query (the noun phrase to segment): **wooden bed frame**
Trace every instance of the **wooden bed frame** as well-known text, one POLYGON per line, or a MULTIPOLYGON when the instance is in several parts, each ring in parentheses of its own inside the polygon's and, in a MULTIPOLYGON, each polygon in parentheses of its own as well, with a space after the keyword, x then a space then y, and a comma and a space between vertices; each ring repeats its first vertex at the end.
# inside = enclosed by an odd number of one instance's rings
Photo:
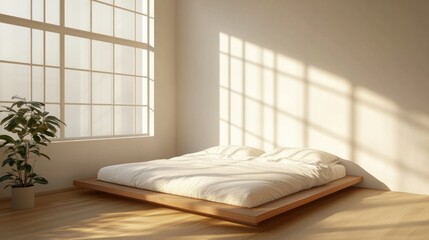
POLYGON ((197 214, 208 216, 242 224, 255 226, 263 221, 290 210, 338 191, 356 184, 362 181, 364 177, 356 176, 346 176, 346 177, 336 180, 324 185, 299 192, 265 204, 252 208, 248 208, 213 202, 169 194, 151 191, 100 181, 95 178, 74 181, 74 185, 79 187, 86 188, 149 202, 175 209, 197 214))

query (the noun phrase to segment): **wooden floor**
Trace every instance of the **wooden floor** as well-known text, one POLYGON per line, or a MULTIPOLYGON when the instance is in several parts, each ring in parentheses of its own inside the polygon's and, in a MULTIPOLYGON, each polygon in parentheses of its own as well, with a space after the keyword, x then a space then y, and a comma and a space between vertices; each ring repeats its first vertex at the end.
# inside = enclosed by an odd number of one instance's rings
POLYGON ((359 188, 349 188, 293 210, 267 221, 256 227, 251 227, 191 214, 156 206, 146 203, 89 190, 77 189, 69 191, 36 197, 36 208, 29 210, 14 211, 9 208, 10 202, 6 201, 0 202, 0 239, 163 239, 315 239, 319 240, 354 239, 429 239, 429 196, 371 190, 359 188))

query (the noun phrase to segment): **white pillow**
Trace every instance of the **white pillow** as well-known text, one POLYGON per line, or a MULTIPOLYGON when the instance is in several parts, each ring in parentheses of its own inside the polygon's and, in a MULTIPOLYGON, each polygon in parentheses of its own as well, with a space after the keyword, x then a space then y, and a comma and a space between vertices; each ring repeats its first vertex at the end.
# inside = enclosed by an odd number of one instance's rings
POLYGON ((238 156, 249 157, 247 156, 257 157, 264 153, 264 151, 256 148, 244 146, 240 146, 228 145, 226 146, 217 146, 209 148, 203 151, 204 152, 209 153, 220 154, 228 156, 238 156))
POLYGON ((272 161, 276 162, 285 161, 297 161, 323 166, 327 166, 338 163, 340 161, 338 157, 334 155, 320 150, 307 148, 278 148, 261 155, 258 159, 260 161, 272 161))
POLYGON ((202 151, 197 152, 183 155, 180 157, 198 157, 227 158, 236 159, 234 158, 241 159, 252 159, 259 156, 265 152, 262 150, 250 147, 244 146, 238 146, 228 145, 226 146, 217 146, 206 149, 202 151))

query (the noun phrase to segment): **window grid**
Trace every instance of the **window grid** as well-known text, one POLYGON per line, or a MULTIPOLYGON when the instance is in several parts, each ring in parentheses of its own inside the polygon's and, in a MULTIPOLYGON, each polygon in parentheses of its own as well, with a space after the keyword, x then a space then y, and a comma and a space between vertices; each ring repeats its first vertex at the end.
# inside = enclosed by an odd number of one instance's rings
MULTIPOLYGON (((29 30, 30 46, 29 63, 12 61, 0 59, 0 63, 13 64, 28 66, 30 70, 29 87, 29 98, 34 100, 34 75, 35 69, 40 67, 42 71, 43 93, 43 100, 47 105, 58 105, 61 119, 65 120, 66 106, 89 106, 89 137, 81 136, 76 138, 82 139, 89 138, 109 138, 119 136, 153 135, 152 123, 149 123, 153 117, 154 107, 153 99, 148 95, 153 94, 152 87, 154 80, 152 74, 151 62, 154 48, 150 41, 154 32, 152 28, 150 19, 154 19, 153 15, 150 16, 150 6, 154 1, 147 1, 147 15, 136 11, 136 3, 133 11, 123 7, 115 6, 115 2, 111 4, 95 0, 90 0, 90 15, 89 19, 90 23, 90 32, 69 28, 65 26, 65 0, 60 0, 59 5, 59 26, 46 23, 46 0, 43 0, 43 22, 39 22, 7 15, 0 13, 0 23, 23 27, 29 30), (66 102, 65 97, 65 70, 71 70, 89 73, 89 103, 75 102, 66 102), (88 39, 90 44, 89 51, 89 63, 90 69, 84 69, 69 67, 66 66, 65 58, 65 37, 66 35, 88 39), (113 36, 105 36, 93 32, 93 6, 94 2, 110 6, 113 8, 112 14, 113 20, 113 36), (93 102, 93 73, 108 74, 112 76, 112 101, 110 104, 93 102), (106 71, 93 70, 93 41, 99 41, 111 43, 112 49, 112 72, 106 71), (111 134, 100 136, 94 136, 93 131, 93 106, 109 106, 112 110, 112 127, 111 134), (134 13, 134 41, 118 38, 116 35, 115 17, 116 8, 129 12, 134 13), (134 91, 134 104, 124 104, 116 102, 115 86, 118 76, 133 77, 134 91), (134 65, 133 74, 123 73, 117 73, 116 62, 116 45, 132 47, 134 56, 134 65), (133 107, 133 134, 121 134, 116 132, 116 107, 133 107), (59 66, 51 65, 47 64, 47 32, 52 32, 59 35, 59 66), (47 98, 47 69, 57 69, 59 73, 59 99, 50 102, 47 98), (34 42, 33 40, 34 30, 41 30, 43 33, 43 49, 42 51, 43 59, 42 63, 34 63, 33 54, 34 42), (147 16, 146 27, 147 31, 142 33, 147 35, 147 43, 137 42, 137 14, 147 16), (141 60, 142 65, 145 61, 147 71, 140 74, 137 71, 137 52, 139 49, 146 50, 146 61, 141 60), (146 100, 146 104, 137 104, 137 91, 138 81, 141 82, 141 89, 146 84, 146 92, 141 92, 141 97, 145 96, 146 100), (141 120, 141 130, 138 129, 137 113, 140 113, 140 118, 143 118, 141 110, 146 111, 146 119, 141 120), (144 130, 142 125, 146 125, 144 130)), ((66 137, 64 129, 60 130, 60 139, 73 139, 73 137, 66 137)), ((30 1, 30 19, 34 19, 33 8, 33 1, 30 1)), ((4 98, 0 103, 10 103, 13 101, 6 101, 4 98)))

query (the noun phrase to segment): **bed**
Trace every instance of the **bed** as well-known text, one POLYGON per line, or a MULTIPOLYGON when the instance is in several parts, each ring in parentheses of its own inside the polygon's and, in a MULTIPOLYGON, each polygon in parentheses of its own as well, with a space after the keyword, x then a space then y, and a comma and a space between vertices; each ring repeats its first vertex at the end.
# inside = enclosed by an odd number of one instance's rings
POLYGON ((346 176, 346 169, 340 164, 337 156, 319 150, 303 148, 279 148, 265 153, 261 150, 243 146, 218 146, 198 152, 169 159, 162 159, 150 161, 106 166, 99 170, 97 178, 74 181, 74 185, 151 202, 186 211, 220 218, 231 221, 251 225, 255 225, 269 218, 306 203, 353 185, 362 181, 362 177, 352 176, 346 176))

